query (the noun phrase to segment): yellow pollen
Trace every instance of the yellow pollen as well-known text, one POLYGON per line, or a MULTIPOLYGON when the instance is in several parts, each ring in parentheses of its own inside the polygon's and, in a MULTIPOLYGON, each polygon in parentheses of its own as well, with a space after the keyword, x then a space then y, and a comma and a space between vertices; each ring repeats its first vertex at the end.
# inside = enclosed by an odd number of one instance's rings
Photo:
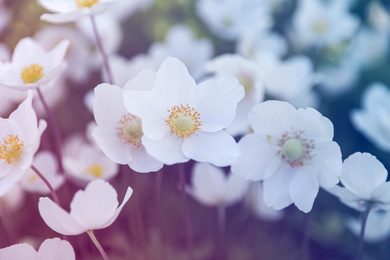
POLYGON ((199 130, 201 125, 202 125, 200 119, 200 114, 187 104, 187 106, 179 105, 181 106, 175 106, 168 110, 170 114, 167 119, 165 119, 166 124, 170 127, 171 131, 171 135, 176 134, 177 138, 187 138, 194 134, 196 130, 199 130))
POLYGON ((325 21, 318 21, 313 24, 313 28, 314 32, 316 32, 318 34, 324 34, 328 29, 328 27, 325 21))
POLYGON ((76 0, 77 9, 78 8, 85 8, 83 7, 91 8, 94 4, 99 2, 99 0, 76 0))
POLYGON ((5 161, 5 163, 10 164, 16 164, 22 156, 24 143, 22 142, 24 141, 20 141, 18 136, 17 135, 15 136, 11 134, 10 134, 3 138, 3 139, 0 143, 0 159, 5 161))
POLYGON ((142 146, 142 142, 141 139, 143 135, 142 127, 140 118, 128 113, 128 114, 123 115, 121 119, 118 123, 119 127, 116 128, 117 132, 117 136, 119 137, 121 142, 126 144, 131 145, 136 148, 140 148, 142 146))
POLYGON ((34 173, 35 174, 31 174, 27 180, 29 183, 32 183, 39 179, 38 175, 34 173))
POLYGON ((21 77, 24 83, 28 84, 30 83, 34 83, 40 80, 44 75, 43 71, 44 67, 38 64, 32 64, 28 66, 25 66, 21 72, 21 77))
POLYGON ((86 169, 86 173, 91 175, 95 177, 96 178, 101 178, 103 174, 103 170, 102 166, 98 164, 95 164, 86 169))

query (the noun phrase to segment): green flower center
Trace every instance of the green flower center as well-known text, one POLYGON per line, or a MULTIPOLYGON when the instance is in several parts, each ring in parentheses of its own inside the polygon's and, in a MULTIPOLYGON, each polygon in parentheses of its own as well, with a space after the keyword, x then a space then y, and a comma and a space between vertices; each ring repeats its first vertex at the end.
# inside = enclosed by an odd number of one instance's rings
POLYGON ((303 147, 302 143, 299 139, 295 138, 291 138, 293 139, 288 139, 284 144, 282 149, 283 153, 283 154, 286 158, 287 159, 291 161, 295 160, 301 157, 303 153, 303 147))

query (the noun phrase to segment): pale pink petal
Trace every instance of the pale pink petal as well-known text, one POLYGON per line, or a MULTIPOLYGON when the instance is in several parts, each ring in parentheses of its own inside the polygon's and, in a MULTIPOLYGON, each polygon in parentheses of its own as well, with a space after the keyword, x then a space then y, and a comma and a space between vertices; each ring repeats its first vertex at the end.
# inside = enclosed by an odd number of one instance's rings
POLYGON ((90 14, 90 10, 87 8, 83 8, 65 13, 45 14, 41 15, 40 20, 56 24, 74 22, 81 18, 82 17, 90 14))
POLYGON ((128 81, 123 87, 123 91, 130 90, 140 90, 147 91, 152 90, 156 75, 156 72, 152 70, 146 69, 139 73, 133 78, 128 81))
POLYGON ((183 154, 187 157, 195 160, 201 162, 209 162, 217 166, 227 166, 234 162, 238 158, 241 153, 239 145, 235 142, 234 138, 224 131, 222 130, 217 132, 204 132, 200 131, 188 138, 184 140, 182 147, 183 154))
POLYGON ((291 180, 289 187, 289 193, 292 200, 297 207, 302 211, 306 213, 310 212, 312 208, 315 199, 318 193, 319 189, 319 185, 317 179, 317 172, 311 172, 309 167, 301 167, 296 173, 291 180))
POLYGON ((237 104, 245 96, 244 88, 239 83, 237 79, 233 77, 224 77, 226 78, 208 80, 196 86, 194 93, 194 98, 196 105, 195 109, 200 113, 200 119, 202 123, 201 127, 202 131, 211 132, 222 130, 230 125, 235 117, 237 104))
POLYGON ((53 201, 46 197, 42 197, 39 199, 38 208, 41 216, 45 222, 50 228, 59 233, 65 235, 77 235, 87 231, 89 228, 84 227, 73 218, 72 218, 70 214, 65 211, 56 204, 53 201))
POLYGON ((0 250, 0 259, 3 260, 39 260, 38 255, 34 248, 27 244, 17 244, 1 249, 0 250))
POLYGON ((39 260, 75 260, 75 253, 73 249, 73 248, 69 242, 65 240, 61 240, 58 238, 54 238, 52 239, 46 239, 41 245, 38 251, 39 260))
POLYGON ((12 63, 21 69, 25 66, 31 65, 33 63, 40 63, 41 59, 46 55, 46 53, 42 46, 41 46, 33 39, 28 37, 20 40, 16 46, 12 57, 12 63))
POLYGON ((163 167, 163 163, 157 160, 147 153, 146 149, 142 146, 139 148, 134 148, 132 152, 133 157, 132 161, 128 163, 129 167, 133 170, 137 172, 143 173, 154 172, 159 170, 163 167))
POLYGON ((43 7, 52 12, 69 12, 76 9, 76 2, 73 0, 64 0, 60 1, 56 0, 39 0, 39 2, 43 7))

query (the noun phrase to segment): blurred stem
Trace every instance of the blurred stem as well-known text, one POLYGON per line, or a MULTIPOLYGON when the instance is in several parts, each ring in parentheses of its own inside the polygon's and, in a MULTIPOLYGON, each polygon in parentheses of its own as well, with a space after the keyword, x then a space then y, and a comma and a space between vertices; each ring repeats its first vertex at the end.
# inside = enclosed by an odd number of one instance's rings
POLYGON ((180 162, 179 167, 180 187, 182 195, 183 205, 184 203, 185 217, 186 228, 187 238, 187 247, 189 258, 190 260, 194 260, 193 249, 193 233, 191 219, 188 202, 186 189, 185 178, 185 173, 184 164, 180 162))
POLYGON ((225 242, 226 222, 226 206, 224 205, 218 205, 217 208, 217 214, 218 234, 218 242, 217 253, 218 259, 225 259, 225 253, 226 255, 225 248, 225 242))
POLYGON ((51 130, 54 141, 55 149, 60 172, 64 174, 64 170, 62 162, 62 150, 61 143, 62 143, 60 131, 54 115, 52 111, 47 104, 40 89, 38 86, 37 90, 39 98, 44 108, 49 122, 49 126, 51 130))
POLYGON ((60 206, 60 203, 57 195, 55 191, 49 182, 44 176, 35 166, 31 165, 31 169, 37 174, 46 185, 50 191, 56 204, 59 206, 60 206))
POLYGON ((101 254, 104 260, 109 260, 108 256, 107 255, 102 247, 95 236, 93 232, 93 230, 88 230, 87 232, 89 236, 101 254))
POLYGON ((366 209, 363 213, 362 218, 362 222, 360 235, 359 242, 358 260, 362 260, 363 259, 364 249, 364 240, 366 225, 368 217, 369 214, 374 205, 374 203, 372 202, 368 202, 367 205, 366 209))
POLYGON ((162 223, 161 218, 162 209, 161 206, 161 199, 160 201, 161 196, 163 171, 163 167, 161 170, 156 173, 155 184, 155 192, 156 198, 155 196, 156 210, 156 216, 155 214, 156 219, 158 236, 158 244, 160 255, 160 259, 165 260, 166 258, 166 252, 163 246, 164 236, 162 223))
POLYGON ((311 211, 307 213, 305 213, 304 220, 304 230, 302 244, 302 252, 303 256, 302 259, 305 260, 309 260, 310 258, 310 249, 309 245, 310 237, 310 227, 311 211))
MULTIPOLYGON (((6 236, 8 239, 9 245, 11 245, 15 243, 16 241, 16 236, 14 224, 12 218, 10 218, 8 212, 6 212, 4 208, 3 210, 0 204, 0 218, 3 224, 4 229, 6 234, 6 236), (5 212, 2 212, 3 211, 5 212)), ((1 201, 0 203, 1 205, 1 201)))
POLYGON ((110 67, 107 54, 105 50, 103 45, 102 40, 98 31, 96 23, 95 16, 94 15, 90 15, 93 30, 98 48, 102 56, 103 60, 103 65, 106 71, 109 83, 110 84, 114 84, 113 76, 110 67))

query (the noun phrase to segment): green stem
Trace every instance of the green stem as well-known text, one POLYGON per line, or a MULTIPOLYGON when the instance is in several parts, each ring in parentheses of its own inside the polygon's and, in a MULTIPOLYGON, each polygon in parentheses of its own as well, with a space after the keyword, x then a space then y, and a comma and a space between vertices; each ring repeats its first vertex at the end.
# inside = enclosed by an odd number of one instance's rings
POLYGON ((93 230, 88 230, 87 233, 97 248, 101 254, 104 260, 109 260, 108 256, 107 255, 102 247, 98 241, 96 237, 93 232, 93 230))

